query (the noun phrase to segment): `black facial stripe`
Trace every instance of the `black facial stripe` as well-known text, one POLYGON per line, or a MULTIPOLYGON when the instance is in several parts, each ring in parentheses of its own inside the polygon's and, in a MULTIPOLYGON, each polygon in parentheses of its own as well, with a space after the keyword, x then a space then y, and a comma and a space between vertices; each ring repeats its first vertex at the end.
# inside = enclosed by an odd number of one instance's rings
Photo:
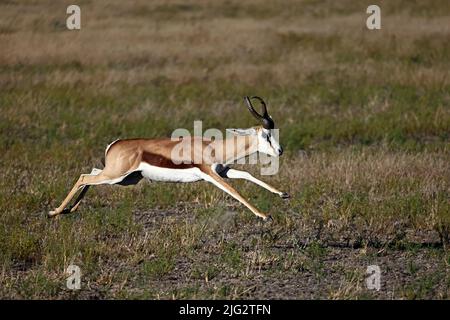
POLYGON ((268 142, 270 146, 272 146, 271 139, 271 137, 269 133, 267 136, 267 142, 268 142))
POLYGON ((271 140, 271 136, 270 131, 267 133, 264 131, 263 130, 261 134, 262 138, 266 139, 267 142, 272 146, 271 140))

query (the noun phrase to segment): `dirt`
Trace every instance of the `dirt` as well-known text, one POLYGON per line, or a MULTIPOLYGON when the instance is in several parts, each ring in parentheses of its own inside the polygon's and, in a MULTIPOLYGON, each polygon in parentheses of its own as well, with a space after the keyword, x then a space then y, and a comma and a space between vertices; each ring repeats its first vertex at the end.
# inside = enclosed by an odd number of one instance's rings
MULTIPOLYGON (((92 285, 89 290, 83 290, 78 297, 87 298, 106 298, 116 291, 123 290, 131 297, 147 297, 143 294, 148 291, 152 293, 149 297, 166 299, 177 298, 229 298, 252 299, 380 299, 449 298, 449 267, 444 248, 438 244, 438 235, 428 233, 414 233, 411 239, 415 241, 395 245, 391 243, 362 245, 353 240, 347 241, 327 241, 331 237, 325 233, 317 237, 317 232, 310 226, 299 232, 300 236, 296 237, 282 229, 276 222, 264 223, 256 220, 245 225, 235 225, 236 212, 230 211, 218 221, 207 223, 207 227, 194 253, 179 253, 173 263, 173 269, 168 273, 156 279, 144 280, 138 276, 141 267, 140 263, 133 266, 118 266, 112 263, 108 266, 115 270, 122 268, 134 270, 135 277, 128 278, 125 284, 115 284, 107 290, 92 285), (236 249, 243 254, 239 268, 229 268, 218 263, 222 244, 232 242, 240 246, 236 249), (379 265, 381 272, 380 290, 368 290, 366 283, 366 270, 369 265, 379 265), (203 269, 213 266, 220 269, 212 278, 207 279, 205 275, 194 277, 193 270, 199 266, 203 269), (266 257, 259 263, 252 263, 258 253, 266 257)), ((153 234, 160 228, 162 223, 199 223, 198 218, 190 214, 189 207, 179 206, 170 210, 153 209, 143 212, 135 212, 134 219, 143 229, 144 233, 153 234)))

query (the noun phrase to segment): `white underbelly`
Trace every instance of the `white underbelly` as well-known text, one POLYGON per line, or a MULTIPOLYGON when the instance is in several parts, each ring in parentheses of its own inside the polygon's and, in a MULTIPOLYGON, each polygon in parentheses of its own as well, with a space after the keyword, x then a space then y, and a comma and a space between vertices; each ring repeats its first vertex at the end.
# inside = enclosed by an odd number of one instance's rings
POLYGON ((180 169, 164 168, 153 166, 143 162, 141 163, 136 171, 141 171, 142 176, 153 181, 174 182, 192 182, 202 180, 199 173, 202 172, 197 168, 180 169))

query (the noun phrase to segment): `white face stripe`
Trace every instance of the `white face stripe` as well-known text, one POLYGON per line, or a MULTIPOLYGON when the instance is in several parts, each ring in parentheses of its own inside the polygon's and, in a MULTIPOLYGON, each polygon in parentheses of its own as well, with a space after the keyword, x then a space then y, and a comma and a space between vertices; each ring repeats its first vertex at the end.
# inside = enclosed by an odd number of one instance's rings
MULTIPOLYGON (((231 132, 237 135, 242 136, 252 135, 256 136, 257 142, 257 151, 277 158, 280 154, 281 147, 274 134, 273 135, 273 130, 271 130, 260 127, 259 129, 252 128, 246 129, 226 129, 231 132)), ((229 165, 233 161, 229 161, 224 163, 229 165)))
POLYGON ((279 143, 274 136, 271 131, 272 130, 265 129, 261 129, 258 135, 258 150, 259 152, 267 154, 271 156, 278 157, 280 153, 278 152, 281 148, 279 143))

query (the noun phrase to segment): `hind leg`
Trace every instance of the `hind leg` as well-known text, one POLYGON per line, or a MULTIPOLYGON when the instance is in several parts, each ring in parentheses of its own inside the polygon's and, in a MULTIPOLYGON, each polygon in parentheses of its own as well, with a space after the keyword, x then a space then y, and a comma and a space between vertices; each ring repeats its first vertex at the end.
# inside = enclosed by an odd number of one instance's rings
MULTIPOLYGON (((84 185, 86 186, 81 187, 81 191, 78 196, 73 205, 68 209, 71 213, 76 211, 78 208, 82 199, 83 199, 88 190, 90 186, 88 185, 84 185)), ((89 175, 97 175, 101 173, 103 171, 94 167, 89 175)))
MULTIPOLYGON (((102 172, 98 172, 96 173, 86 174, 82 174, 79 178, 75 184, 72 189, 58 208, 49 212, 49 216, 55 216, 63 212, 66 207, 70 202, 80 188, 84 188, 90 185, 96 185, 101 184, 108 183, 111 179, 102 172)), ((87 190, 83 189, 81 193, 76 202, 75 206, 77 207, 82 197, 87 190)), ((71 210, 75 208, 73 207, 71 210)))
POLYGON ((90 186, 91 185, 86 185, 82 187, 81 186, 81 190, 77 198, 72 206, 71 206, 67 209, 70 213, 75 212, 78 208, 81 202, 81 201, 84 197, 88 190, 90 186))

